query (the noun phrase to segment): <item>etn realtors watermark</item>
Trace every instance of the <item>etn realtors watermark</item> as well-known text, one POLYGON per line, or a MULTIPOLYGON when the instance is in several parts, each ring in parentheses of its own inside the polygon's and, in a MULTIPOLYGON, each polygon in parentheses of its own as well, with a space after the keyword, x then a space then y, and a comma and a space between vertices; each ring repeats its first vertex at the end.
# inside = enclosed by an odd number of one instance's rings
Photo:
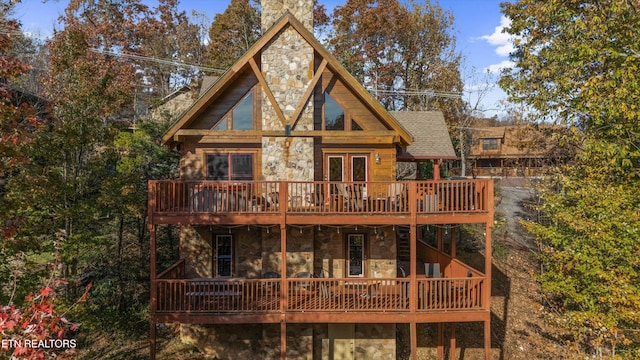
POLYGON ((46 349, 76 349, 76 339, 58 339, 36 340, 29 340, 7 339, 2 339, 0 349, 5 350, 13 348, 23 348, 46 349))

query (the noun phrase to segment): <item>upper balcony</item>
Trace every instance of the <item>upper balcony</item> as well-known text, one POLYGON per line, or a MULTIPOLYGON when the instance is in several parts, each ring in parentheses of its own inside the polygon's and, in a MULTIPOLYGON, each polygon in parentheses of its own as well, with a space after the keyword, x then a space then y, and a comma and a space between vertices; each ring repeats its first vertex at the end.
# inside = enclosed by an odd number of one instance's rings
POLYGON ((253 223, 258 224, 281 223, 285 217, 288 224, 320 224, 345 223, 377 224, 391 221, 397 224, 410 223, 412 218, 418 218, 418 222, 436 223, 485 222, 485 218, 493 209, 493 184, 491 180, 481 179, 459 180, 407 181, 397 182, 335 182, 235 181, 231 182, 170 180, 149 182, 149 214, 151 223, 229 224, 238 223, 253 223))

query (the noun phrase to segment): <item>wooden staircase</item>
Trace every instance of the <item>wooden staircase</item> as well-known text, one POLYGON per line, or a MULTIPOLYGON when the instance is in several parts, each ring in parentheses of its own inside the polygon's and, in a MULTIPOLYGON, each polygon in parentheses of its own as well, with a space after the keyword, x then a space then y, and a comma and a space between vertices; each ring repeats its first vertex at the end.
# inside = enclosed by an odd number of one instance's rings
POLYGON ((397 254, 397 261, 410 261, 410 240, 409 228, 407 227, 398 226, 396 229, 397 254))

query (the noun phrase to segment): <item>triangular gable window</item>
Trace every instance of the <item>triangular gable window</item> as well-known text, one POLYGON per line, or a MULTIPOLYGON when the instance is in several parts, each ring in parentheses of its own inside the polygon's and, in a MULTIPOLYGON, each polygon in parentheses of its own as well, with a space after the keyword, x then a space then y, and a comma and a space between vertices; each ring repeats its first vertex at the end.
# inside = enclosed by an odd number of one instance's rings
POLYGON ((223 119, 219 121, 214 130, 253 130, 253 93, 251 90, 223 119))
POLYGON ((218 125, 215 126, 214 130, 227 130, 227 118, 223 118, 218 124, 218 125))
POLYGON ((352 119, 351 124, 351 130, 354 131, 363 131, 363 129, 356 121, 352 119))
POLYGON ((342 107, 338 104, 335 101, 328 93, 325 93, 325 106, 324 110, 325 120, 325 130, 345 130, 344 111, 342 107))

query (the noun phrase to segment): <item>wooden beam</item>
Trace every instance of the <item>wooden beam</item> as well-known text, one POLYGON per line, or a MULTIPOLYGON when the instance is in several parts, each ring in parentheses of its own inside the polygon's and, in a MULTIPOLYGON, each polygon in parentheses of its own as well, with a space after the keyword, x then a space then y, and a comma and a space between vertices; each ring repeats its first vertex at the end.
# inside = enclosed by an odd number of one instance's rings
MULTIPOLYGON (((270 130, 266 131, 258 130, 224 130, 202 129, 180 129, 174 134, 181 136, 226 136, 243 137, 251 136, 274 137, 282 137, 286 136, 283 130, 270 130)), ((355 137, 369 138, 373 136, 382 137, 387 137, 396 136, 395 132, 391 130, 352 131, 311 130, 309 131, 291 131, 290 136, 301 137, 326 137, 339 136, 352 138, 355 137)))
POLYGON ((234 143, 232 144, 239 143, 246 143, 261 144, 262 140, 262 137, 253 135, 249 136, 244 136, 222 135, 214 135, 212 136, 204 136, 199 139, 198 143, 203 144, 215 144, 234 143))
POLYGON ((456 323, 450 323, 450 335, 449 354, 449 358, 451 359, 455 359, 456 338, 456 323))
POLYGON ((291 129, 294 129, 302 112, 307 104, 312 93, 317 83, 321 77, 324 70, 327 64, 327 60, 323 59, 312 79, 299 102, 290 120, 291 129))
POLYGON ((411 359, 413 360, 417 360, 417 326, 416 322, 411 322, 410 325, 410 332, 411 352, 411 359))
POLYGON ((280 324, 280 359, 282 360, 286 360, 287 339, 286 330, 286 323, 287 322, 283 321, 280 324))
POLYGON ((485 308, 489 309, 491 296, 491 292, 492 260, 491 228, 489 221, 485 225, 485 278, 486 276, 485 284, 487 291, 485 291, 484 298, 485 308))
POLYGON ((353 136, 354 132, 351 132, 340 135, 322 137, 322 144, 342 144, 349 145, 366 144, 387 145, 396 143, 397 136, 373 136, 363 137, 353 136))
POLYGON ((444 323, 438 323, 437 326, 437 359, 440 360, 444 360, 444 323))
POLYGON ((156 328, 155 319, 152 317, 150 321, 150 360, 155 360, 156 358, 156 328))
POLYGON ((473 311, 458 311, 444 312, 440 311, 412 313, 390 312, 319 312, 314 311, 310 312, 267 313, 263 314, 250 313, 216 314, 206 313, 196 314, 187 312, 162 314, 156 314, 156 323, 214 324, 279 324, 283 321, 290 323, 372 323, 372 316, 375 316, 375 323, 387 324, 416 322, 417 323, 436 323, 444 321, 451 322, 483 322, 488 320, 491 314, 486 311, 471 310, 473 311))
POLYGON ((253 57, 249 58, 249 63, 254 73, 262 87, 269 100, 277 115, 283 127, 283 128, 287 125, 287 121, 278 104, 270 88, 269 87, 253 57))
POLYGON ((484 321, 484 357, 485 360, 490 360, 491 356, 491 338, 490 323, 490 319, 488 319, 484 321))
MULTIPOLYGON (((156 225, 149 225, 150 237, 150 276, 151 280, 150 299, 151 312, 150 323, 150 359, 155 360, 156 356, 156 320, 155 316, 157 304, 156 283, 156 225)), ((154 203, 153 200, 149 203, 154 203)))

